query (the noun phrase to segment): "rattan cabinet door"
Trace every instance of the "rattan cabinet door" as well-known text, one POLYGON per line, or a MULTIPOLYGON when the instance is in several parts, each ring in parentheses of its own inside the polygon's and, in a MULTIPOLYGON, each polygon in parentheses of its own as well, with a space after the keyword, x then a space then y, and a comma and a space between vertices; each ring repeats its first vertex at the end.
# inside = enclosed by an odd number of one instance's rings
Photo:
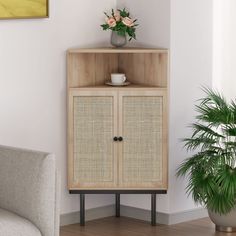
POLYGON ((101 189, 112 188, 117 185, 117 149, 115 144, 114 146, 113 138, 117 132, 117 92, 111 91, 85 91, 74 90, 70 91, 69 112, 69 189, 101 189))
POLYGON ((124 188, 147 189, 167 189, 167 131, 166 90, 140 91, 133 91, 123 91, 119 92, 119 135, 124 138, 119 147, 119 187, 124 188))

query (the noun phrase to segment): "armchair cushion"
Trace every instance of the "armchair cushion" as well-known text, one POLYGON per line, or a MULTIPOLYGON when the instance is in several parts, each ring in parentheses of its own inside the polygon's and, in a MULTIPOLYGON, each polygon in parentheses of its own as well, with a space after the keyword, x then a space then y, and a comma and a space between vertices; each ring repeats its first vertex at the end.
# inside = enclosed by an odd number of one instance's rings
POLYGON ((8 211, 4 210, 0 208, 0 236, 42 236, 39 230, 29 221, 15 214, 8 211))

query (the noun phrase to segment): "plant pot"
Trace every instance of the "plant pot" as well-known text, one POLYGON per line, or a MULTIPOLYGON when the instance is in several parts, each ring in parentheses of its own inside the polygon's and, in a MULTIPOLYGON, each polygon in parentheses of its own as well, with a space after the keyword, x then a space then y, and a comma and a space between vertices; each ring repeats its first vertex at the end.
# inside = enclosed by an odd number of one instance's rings
POLYGON ((232 211, 225 215, 221 215, 217 213, 215 213, 209 210, 208 211, 209 216, 212 221, 216 226, 216 230, 218 231, 225 232, 236 232, 236 209, 235 207, 232 211))
POLYGON ((112 31, 111 38, 111 44, 116 47, 121 47, 125 46, 127 42, 126 35, 125 36, 121 35, 119 35, 117 31, 112 31))

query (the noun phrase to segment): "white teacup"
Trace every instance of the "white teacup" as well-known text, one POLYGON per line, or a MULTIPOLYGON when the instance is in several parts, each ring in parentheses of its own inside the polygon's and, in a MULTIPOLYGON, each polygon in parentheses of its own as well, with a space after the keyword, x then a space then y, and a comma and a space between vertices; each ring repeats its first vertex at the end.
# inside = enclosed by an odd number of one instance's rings
POLYGON ((111 76, 111 80, 113 84, 123 84, 126 80, 126 78, 125 74, 121 73, 112 73, 111 76))

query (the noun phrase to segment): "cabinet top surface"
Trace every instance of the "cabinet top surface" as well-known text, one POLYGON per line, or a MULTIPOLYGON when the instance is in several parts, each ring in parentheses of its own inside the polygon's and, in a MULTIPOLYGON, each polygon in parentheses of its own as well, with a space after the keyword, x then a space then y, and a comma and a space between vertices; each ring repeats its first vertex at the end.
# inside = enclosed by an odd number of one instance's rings
POLYGON ((68 53, 167 53, 168 51, 168 49, 162 48, 142 48, 132 47, 116 48, 109 47, 105 48, 78 48, 70 49, 69 48, 68 53))
POLYGON ((95 90, 100 91, 132 91, 151 91, 153 90, 162 92, 160 91, 164 91, 163 92, 167 91, 167 88, 161 87, 148 86, 142 85, 134 85, 130 84, 132 85, 120 87, 116 87, 104 85, 96 86, 90 86, 69 88, 71 92, 72 91, 91 91, 95 90))

